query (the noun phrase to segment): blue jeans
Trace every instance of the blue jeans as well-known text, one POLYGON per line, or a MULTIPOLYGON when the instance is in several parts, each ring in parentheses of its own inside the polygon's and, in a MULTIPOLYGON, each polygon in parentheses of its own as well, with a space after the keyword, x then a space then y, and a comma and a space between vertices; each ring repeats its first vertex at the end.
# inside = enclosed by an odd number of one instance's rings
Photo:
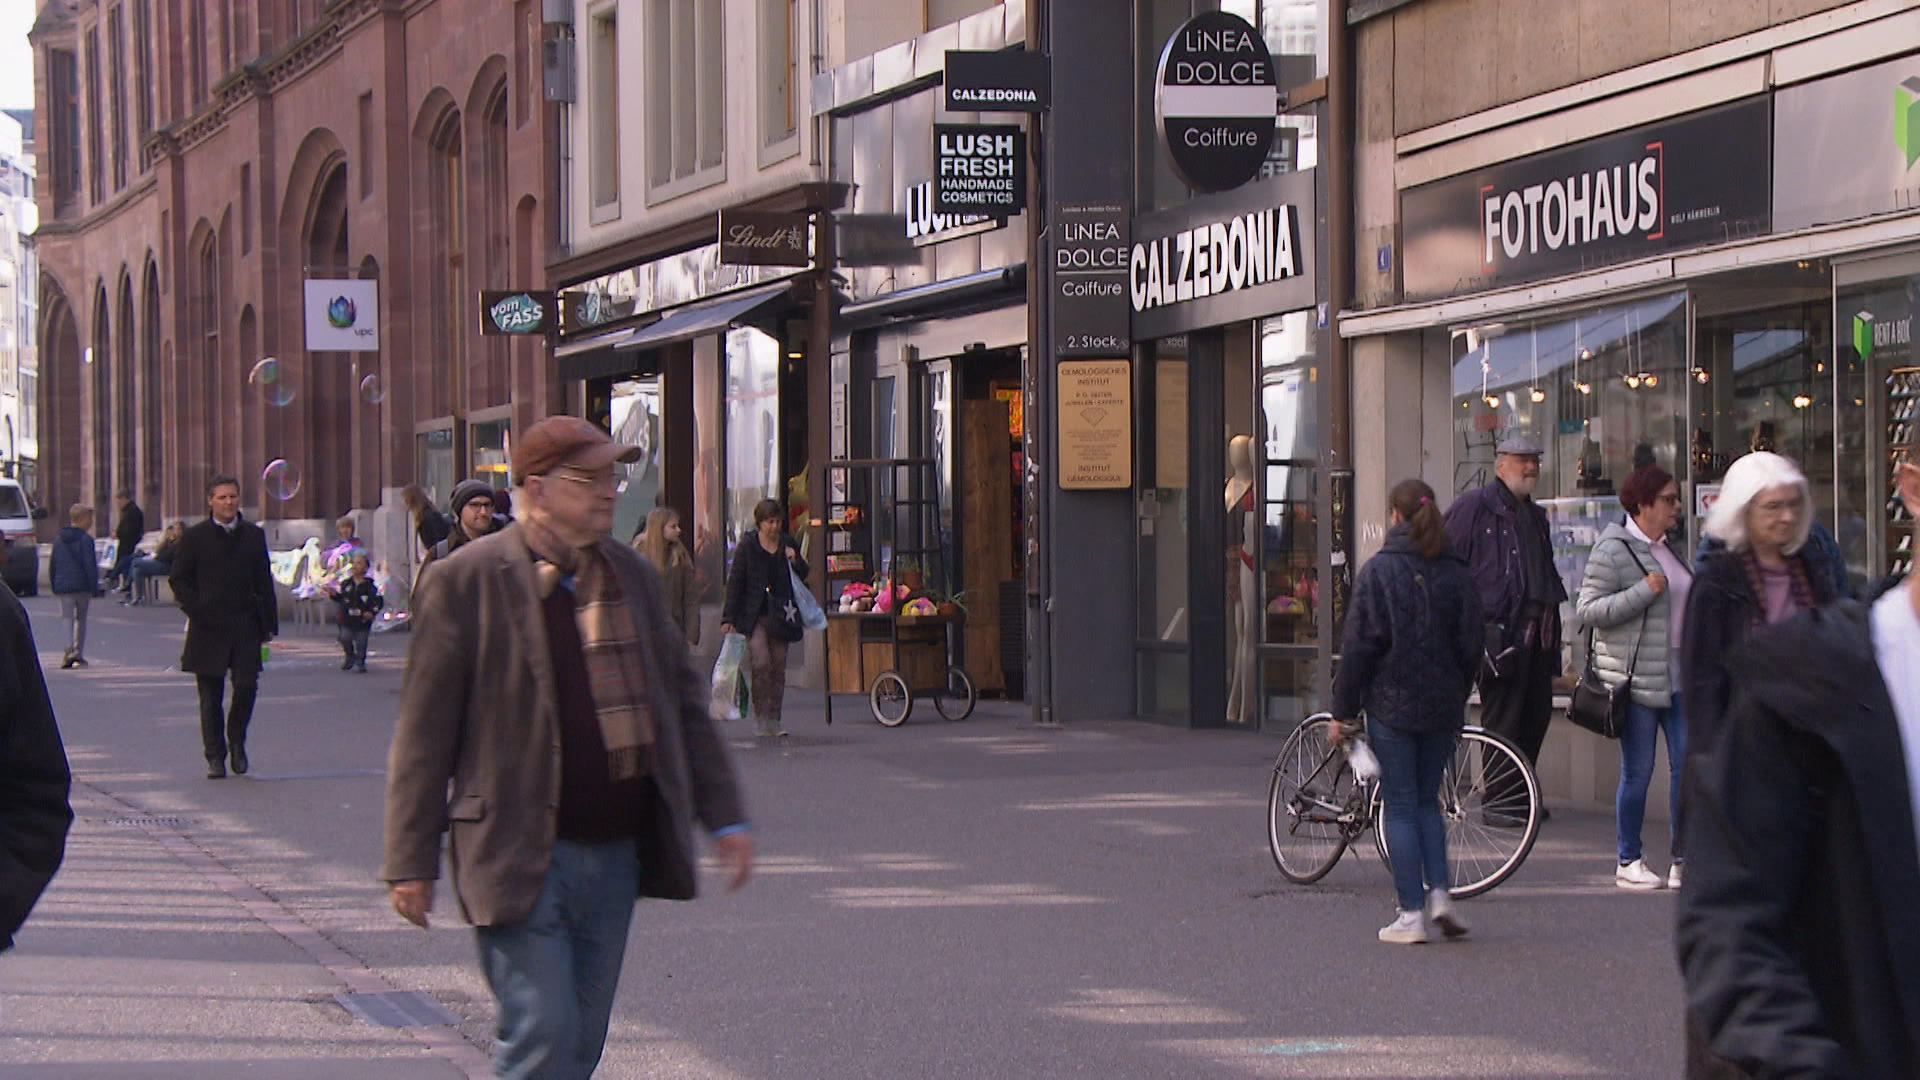
POLYGON ((542 890, 526 922, 476 929, 483 971, 496 1001, 495 1075, 503 1080, 587 1080, 601 1057, 638 889, 638 857, 633 839, 584 845, 557 839, 542 890))
POLYGON ((128 565, 128 574, 125 585, 128 591, 137 593, 140 582, 146 578, 167 576, 171 564, 149 557, 136 557, 128 565))
POLYGON ((1641 836, 1648 793, 1655 761, 1658 732, 1665 731, 1670 769, 1670 835, 1674 861, 1681 861, 1681 770, 1686 752, 1686 726, 1681 695, 1675 692, 1669 708, 1657 709, 1630 702, 1620 740, 1622 763, 1616 799, 1617 853, 1621 864, 1642 858, 1641 836))
POLYGON ((371 626, 342 625, 338 632, 338 638, 343 650, 345 660, 364 669, 366 665, 371 630, 371 626))
POLYGON ((1458 733, 1453 731, 1425 733, 1406 732, 1375 721, 1368 721, 1369 740, 1381 767, 1380 787, 1385 807, 1385 828, 1399 910, 1423 910, 1427 887, 1447 888, 1449 881, 1444 823, 1437 797, 1444 773, 1453 756, 1458 733))

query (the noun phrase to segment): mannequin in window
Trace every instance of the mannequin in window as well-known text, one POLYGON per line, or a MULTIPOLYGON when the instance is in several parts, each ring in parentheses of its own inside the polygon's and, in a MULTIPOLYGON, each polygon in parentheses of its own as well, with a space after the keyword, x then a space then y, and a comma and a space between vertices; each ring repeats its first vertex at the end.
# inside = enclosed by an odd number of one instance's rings
POLYGON ((1235 435, 1229 441, 1229 463, 1231 474, 1225 490, 1226 534, 1233 544, 1229 549, 1229 650, 1231 657, 1226 715, 1227 723, 1248 725, 1257 722, 1256 682, 1257 646, 1263 607, 1260 598, 1257 574, 1260 531, 1251 435, 1235 435))

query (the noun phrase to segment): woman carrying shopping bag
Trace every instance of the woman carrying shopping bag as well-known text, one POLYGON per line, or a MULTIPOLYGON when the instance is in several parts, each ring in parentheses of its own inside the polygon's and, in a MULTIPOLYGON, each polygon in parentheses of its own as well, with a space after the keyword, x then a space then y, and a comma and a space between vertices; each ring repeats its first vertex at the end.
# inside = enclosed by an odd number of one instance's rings
POLYGON ((1681 768, 1685 756, 1686 726, 1679 680, 1679 646, 1692 573, 1663 539, 1679 519, 1682 505, 1675 477, 1654 464, 1635 470, 1620 487, 1618 497, 1628 516, 1624 522, 1609 525, 1591 549, 1576 604, 1576 619, 1591 632, 1592 667, 1602 684, 1616 693, 1624 686, 1629 698, 1619 737, 1622 761, 1616 799, 1617 852, 1615 883, 1625 889, 1648 890, 1680 886, 1682 855, 1680 848, 1681 768), (1671 867, 1665 878, 1645 866, 1641 836, 1658 737, 1664 731, 1669 759, 1671 867))
POLYGON ((1453 552, 1431 487, 1414 478, 1396 484, 1389 498, 1390 527, 1382 548, 1359 572, 1344 630, 1342 659, 1333 693, 1331 737, 1340 738, 1364 709, 1368 736, 1380 767, 1380 782, 1398 911, 1396 919, 1378 932, 1379 941, 1396 944, 1427 943, 1435 926, 1450 938, 1468 932, 1450 897, 1445 827, 1437 798, 1443 773, 1453 757, 1475 671, 1481 659, 1483 639, 1482 606, 1466 562, 1453 552))
POLYGON ((722 633, 738 633, 747 639, 752 707, 761 737, 784 737, 788 734, 781 724, 788 646, 803 637, 803 616, 795 594, 795 578, 804 579, 810 570, 799 556, 799 543, 783 531, 784 514, 778 501, 764 498, 754 508, 755 531, 742 538, 734 550, 722 615, 722 633))

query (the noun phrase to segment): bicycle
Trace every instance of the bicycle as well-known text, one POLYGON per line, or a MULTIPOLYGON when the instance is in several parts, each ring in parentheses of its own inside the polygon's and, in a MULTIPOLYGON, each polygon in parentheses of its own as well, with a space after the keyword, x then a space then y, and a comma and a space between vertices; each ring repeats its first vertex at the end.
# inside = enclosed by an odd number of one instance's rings
MULTIPOLYGON (((1362 833, 1373 827, 1376 847, 1384 863, 1390 859, 1385 828, 1377 828, 1383 805, 1377 780, 1361 781, 1354 774, 1344 742, 1335 746, 1326 739, 1332 715, 1322 712, 1308 717, 1284 744, 1273 771, 1268 804, 1268 849, 1282 875, 1296 884, 1312 884, 1325 876, 1362 833)), ((1443 778, 1439 798, 1446 827, 1452 896, 1466 898, 1487 892, 1512 875, 1528 855, 1539 833, 1541 806, 1537 777, 1524 756, 1510 741, 1481 727, 1465 727, 1443 778)))

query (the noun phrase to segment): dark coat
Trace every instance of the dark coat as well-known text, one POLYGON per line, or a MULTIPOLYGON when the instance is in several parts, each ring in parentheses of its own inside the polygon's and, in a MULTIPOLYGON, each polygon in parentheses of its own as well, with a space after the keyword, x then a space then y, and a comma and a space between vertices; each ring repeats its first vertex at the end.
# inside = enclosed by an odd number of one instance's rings
POLYGON ((84 594, 91 595, 97 591, 100 579, 97 548, 93 537, 81 528, 69 525, 59 531, 52 546, 49 569, 49 582, 52 592, 58 595, 84 594))
POLYGON ((749 532, 736 545, 729 573, 721 622, 731 624, 738 633, 751 638, 760 617, 766 612, 769 590, 774 598, 792 599, 792 580, 787 571, 788 566, 803 579, 809 574, 806 560, 796 557, 790 565, 783 552, 789 547, 799 551, 800 544, 790 535, 782 533, 779 552, 768 553, 760 543, 756 532, 749 532))
POLYGON ((384 599, 371 578, 358 581, 348 578, 340 583, 333 601, 339 610, 336 614, 339 625, 350 628, 361 629, 371 627, 384 606, 384 599))
POLYGON ((145 534, 146 530, 143 511, 136 503, 129 501, 121 511, 114 530, 114 536, 119 543, 119 553, 123 559, 129 557, 145 534))
MULTIPOLYGON (((1522 553, 1514 502, 1510 500, 1498 478, 1479 488, 1460 495, 1445 512, 1446 527, 1454 550, 1464 558, 1479 592, 1484 619, 1506 628, 1505 646, 1517 644, 1521 630, 1520 619, 1526 596, 1525 559, 1522 553)), ((1545 511, 1530 499, 1518 504, 1533 516, 1537 533, 1548 546, 1547 561, 1552 562, 1550 526, 1545 511)), ((1559 605, 1567 599, 1564 585, 1556 574, 1550 584, 1549 616, 1558 625, 1559 605)))
MULTIPOLYGON (((1802 550, 1821 565, 1826 566, 1836 598, 1847 598, 1855 594, 1845 561, 1837 540, 1821 521, 1815 520, 1811 525, 1806 543, 1802 550)), ((1702 533, 1695 553, 1694 562, 1696 570, 1712 555, 1725 549, 1725 544, 1702 533)))
POLYGON ((429 506, 419 517, 416 528, 418 538, 425 549, 431 551, 438 542, 448 538, 455 524, 448 516, 429 506))
MULTIPOLYGON (((1750 1077, 1907 1079, 1920 1076, 1920 922, 1913 919, 1913 898, 1920 893, 1920 863, 1901 733, 1873 651, 1868 604, 1847 601, 1757 632, 1726 660, 1737 687, 1721 740, 1702 754, 1689 741, 1686 881, 1679 898, 1676 942, 1691 1018, 1715 1054, 1750 1077)), ((1701 1060, 1692 1076, 1717 1075, 1701 1060)))
POLYGON ((216 676, 230 670, 258 670, 260 644, 279 633, 277 603, 264 531, 242 518, 230 534, 210 517, 186 529, 169 570, 169 582, 180 607, 189 621, 180 667, 182 671, 216 676))
POLYGON ((1408 525, 1391 528, 1382 550, 1365 564, 1354 587, 1344 630, 1341 659, 1333 691, 1333 714, 1342 719, 1354 718, 1364 708, 1369 719, 1409 733, 1456 731, 1463 727, 1466 703, 1483 648, 1483 621, 1479 594, 1463 559, 1450 550, 1429 560, 1412 545, 1408 525))
MULTIPOLYGON (((524 922, 540 894, 552 853, 562 772, 558 689, 529 548, 523 530, 513 528, 475 540, 439 564, 413 595, 411 639, 389 758, 382 881, 439 878, 444 836, 456 896, 467 920, 482 927, 524 922)), ((742 799, 724 744, 709 716, 710 680, 693 665, 678 629, 668 618, 658 576, 631 547, 606 538, 598 544, 631 608, 655 730, 652 808, 636 848, 642 895, 688 900, 695 894, 697 855, 692 829, 696 819, 711 833, 746 822, 742 799)))
POLYGON ((11 946, 16 933, 62 862, 67 834, 71 823, 69 767, 39 663, 27 614, 10 590, 0 589, 0 952, 11 946))
MULTIPOLYGON (((1698 563, 1688 598, 1683 629, 1681 658, 1690 751, 1707 747, 1718 734, 1732 694, 1724 659, 1751 631, 1758 604, 1741 559, 1722 548, 1712 550, 1698 563)), ((1817 605, 1826 605, 1836 600, 1835 577, 1817 546, 1810 544, 1800 552, 1817 605)))

